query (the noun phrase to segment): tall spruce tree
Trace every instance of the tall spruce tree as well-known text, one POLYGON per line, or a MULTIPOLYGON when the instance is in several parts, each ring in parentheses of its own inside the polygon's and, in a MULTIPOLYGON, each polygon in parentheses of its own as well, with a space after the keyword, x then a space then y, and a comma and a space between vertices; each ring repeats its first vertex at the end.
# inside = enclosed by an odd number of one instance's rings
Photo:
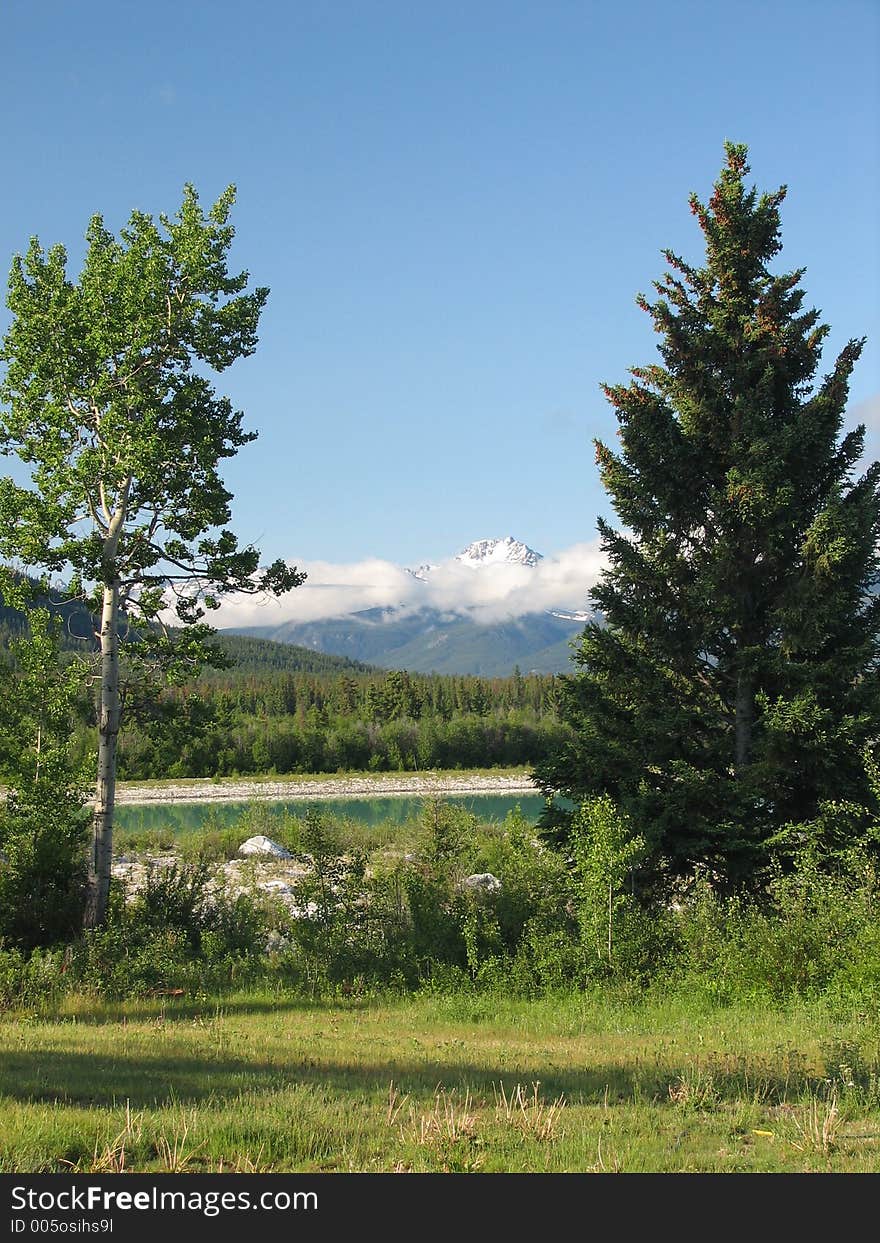
MULTIPOLYGON (((761 196, 746 186, 747 148, 728 142, 725 165, 706 206, 693 194, 689 202, 705 238, 705 265, 696 268, 669 250, 663 252, 670 269, 654 286, 658 299, 637 298, 660 336, 661 363, 631 369, 631 384, 602 386, 619 419, 619 452, 596 441, 598 470, 624 529, 598 522, 608 567, 591 595, 602 617, 587 625, 575 658, 579 671, 560 680, 561 716, 576 728, 572 744, 539 766, 536 776, 545 793, 578 799, 605 791, 617 798, 652 848, 656 874, 680 874, 703 862, 731 880, 750 874, 762 843, 781 825, 811 818, 823 798, 859 798, 866 784, 860 752, 878 733, 880 710, 877 673, 880 608, 872 590, 878 571, 880 462, 856 478, 865 428, 842 431, 849 378, 864 341, 850 340, 820 384, 814 382, 827 329, 816 310, 803 310, 802 269, 774 276, 768 266, 781 248, 779 210, 786 188, 761 196)), ((547 828, 564 837, 567 816, 550 810, 547 828)))

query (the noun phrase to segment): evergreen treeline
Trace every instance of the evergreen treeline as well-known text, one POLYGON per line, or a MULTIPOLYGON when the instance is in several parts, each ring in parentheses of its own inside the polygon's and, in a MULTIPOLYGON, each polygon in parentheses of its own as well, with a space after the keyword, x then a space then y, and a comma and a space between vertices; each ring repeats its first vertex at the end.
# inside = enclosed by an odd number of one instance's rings
POLYGON ((555 679, 548 675, 515 675, 503 680, 402 673, 346 674, 285 673, 275 677, 248 676, 234 670, 189 686, 169 689, 125 730, 120 743, 120 776, 131 779, 360 770, 385 771, 532 764, 560 746, 568 732, 555 717, 555 679))

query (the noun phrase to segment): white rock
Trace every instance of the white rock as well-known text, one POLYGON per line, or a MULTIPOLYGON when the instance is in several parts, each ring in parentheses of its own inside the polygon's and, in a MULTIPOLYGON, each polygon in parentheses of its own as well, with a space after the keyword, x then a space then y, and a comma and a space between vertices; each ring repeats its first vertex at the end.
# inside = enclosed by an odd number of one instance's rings
POLYGON ((262 891, 284 897, 294 895, 295 891, 292 885, 281 879, 272 879, 259 882, 257 887, 262 891))
POLYGON ((260 855, 283 859, 288 859, 292 857, 289 851, 264 835, 257 835, 246 840, 239 848, 238 854, 247 856, 260 855))
POLYGON ((291 904, 287 907, 292 918, 298 920, 312 920, 320 916, 320 909, 317 903, 310 901, 303 905, 291 904))
POLYGON ((469 875, 461 883, 461 887, 468 890, 485 894, 492 894, 501 890, 502 886, 501 880, 489 872, 469 875))

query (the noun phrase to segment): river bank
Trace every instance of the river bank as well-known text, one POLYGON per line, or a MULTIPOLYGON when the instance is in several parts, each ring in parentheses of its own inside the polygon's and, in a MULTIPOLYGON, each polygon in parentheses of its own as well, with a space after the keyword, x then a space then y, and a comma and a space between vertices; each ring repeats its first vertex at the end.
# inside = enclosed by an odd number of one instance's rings
POLYGON ((308 801, 353 798, 420 797, 479 794, 539 794, 539 789, 526 773, 418 773, 362 774, 315 779, 306 777, 283 780, 251 781, 228 779, 192 779, 177 783, 119 785, 116 794, 116 804, 132 806, 153 804, 276 801, 308 801))

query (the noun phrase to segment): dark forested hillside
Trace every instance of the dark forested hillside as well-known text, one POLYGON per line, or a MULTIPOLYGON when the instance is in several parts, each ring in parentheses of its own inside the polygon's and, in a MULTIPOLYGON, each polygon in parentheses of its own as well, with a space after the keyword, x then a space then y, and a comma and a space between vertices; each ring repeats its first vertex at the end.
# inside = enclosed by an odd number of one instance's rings
MULTIPOLYGON (((46 598, 38 598, 35 603, 49 608, 50 612, 61 618, 63 624, 62 635, 62 646, 64 650, 93 650, 96 646, 95 627, 90 616, 81 603, 71 603, 66 601, 61 593, 53 591, 46 598)), ((26 616, 18 610, 7 605, 0 593, 0 651, 7 651, 13 641, 25 635, 28 629, 26 616)))
MULTIPOLYGON (((367 672, 371 667, 354 660, 284 643, 226 632, 218 632, 212 641, 232 662, 231 670, 208 670, 201 676, 221 680, 233 679, 240 675, 279 672, 330 673, 367 672)), ((52 592, 44 602, 63 621, 62 646, 64 650, 88 651, 97 649, 94 620, 81 602, 66 603, 61 592, 52 592)), ((26 630, 26 618, 21 612, 6 605, 0 596, 0 650, 8 650, 11 641, 21 636, 26 630)))
POLYGON ((302 647, 219 631, 212 641, 233 663, 232 668, 226 671, 209 669, 202 674, 203 680, 226 681, 245 673, 293 672, 312 673, 363 673, 371 671, 371 666, 355 660, 302 647))

